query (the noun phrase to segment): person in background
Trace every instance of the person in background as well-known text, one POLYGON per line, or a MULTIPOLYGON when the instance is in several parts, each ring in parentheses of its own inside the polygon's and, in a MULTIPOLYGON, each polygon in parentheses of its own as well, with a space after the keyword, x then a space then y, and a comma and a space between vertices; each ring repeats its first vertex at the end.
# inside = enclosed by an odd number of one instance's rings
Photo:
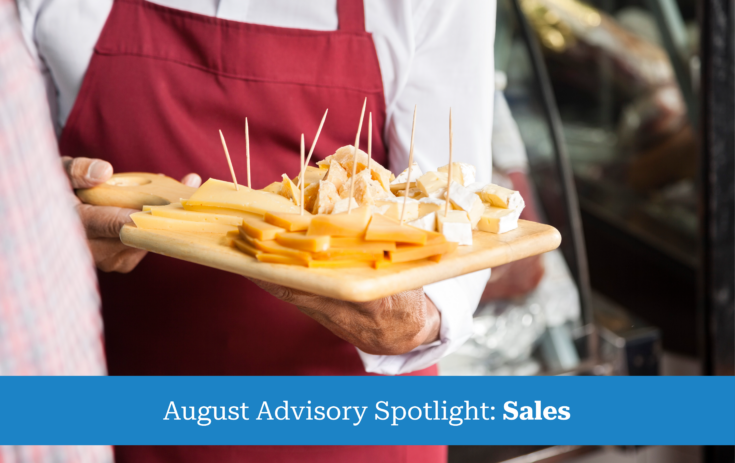
MULTIPOLYGON (((448 163, 448 118, 450 106, 454 115, 454 160, 476 165, 478 181, 490 182, 495 8, 494 0, 250 0, 18 0, 27 44, 45 73, 53 119, 59 133, 61 155, 73 157, 71 174, 105 160, 118 172, 145 171, 180 177, 193 171, 205 178, 230 178, 217 131, 223 130, 238 174, 244 166, 244 118, 248 116, 253 187, 262 188, 285 173, 298 171, 299 133, 314 133, 325 108, 330 110, 313 157, 316 161, 353 142, 364 98, 373 120, 372 159, 400 173, 407 166, 413 108, 418 105, 415 160, 425 172, 448 163)), ((472 316, 490 271, 481 271, 368 303, 348 303, 246 279, 230 273, 125 248, 109 233, 110 240, 91 245, 99 273, 109 373, 117 375, 294 375, 437 374, 436 362, 466 341, 472 332, 472 316)), ((119 463, 284 461, 313 462, 371 461, 445 462, 446 447, 312 446, 286 447, 190 447, 118 447, 114 452, 119 463)), ((115 232, 128 220, 126 211, 87 206, 81 216, 89 232, 100 215, 118 218, 106 231, 115 232)), ((360 145, 367 146, 367 112, 360 145)))
MULTIPOLYGON (((507 85, 507 77, 505 73, 496 70, 495 79, 495 88, 492 143, 493 157, 493 183, 519 191, 526 205, 520 217, 524 219, 539 222, 540 218, 537 210, 535 197, 528 176, 528 158, 520 132, 503 93, 507 85)), ((545 273, 542 254, 517 261, 495 268, 481 298, 481 302, 499 299, 509 299, 525 295, 537 287, 545 273)))
MULTIPOLYGON (((86 244, 83 229, 73 207, 75 198, 58 160, 58 150, 50 119, 42 77, 23 42, 15 3, 10 0, 0 0, 0 375, 104 375, 106 371, 102 343, 102 323, 99 308, 100 301, 91 256, 86 244)), ((0 446, 0 463, 58 462, 103 463, 112 461, 112 448, 105 446, 0 446)))

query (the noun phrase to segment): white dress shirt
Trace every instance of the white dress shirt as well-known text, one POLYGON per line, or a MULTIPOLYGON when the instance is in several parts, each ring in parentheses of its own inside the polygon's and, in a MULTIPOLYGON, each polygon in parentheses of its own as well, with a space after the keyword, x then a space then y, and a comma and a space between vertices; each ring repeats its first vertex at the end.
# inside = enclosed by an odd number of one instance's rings
MULTIPOLYGON (((423 171, 433 170, 448 163, 448 113, 451 105, 453 116, 455 161, 471 163, 477 167, 477 181, 489 182, 491 178, 491 134, 493 123, 494 71, 493 52, 496 2, 492 0, 365 0, 365 29, 373 34, 383 80, 387 112, 385 131, 391 170, 399 172, 407 166, 414 104, 418 106, 414 156, 423 171)), ((63 127, 78 93, 96 43, 112 6, 112 0, 17 0, 26 43, 45 72, 50 105, 58 133, 63 127)), ((376 356, 359 352, 367 371, 385 374, 400 374, 428 367, 458 348, 471 334, 472 316, 489 276, 489 269, 423 287, 442 314, 441 340, 403 355, 393 356, 376 356)), ((220 18, 265 25, 316 30, 336 30, 338 25, 336 0, 153 0, 158 4, 220 18)))

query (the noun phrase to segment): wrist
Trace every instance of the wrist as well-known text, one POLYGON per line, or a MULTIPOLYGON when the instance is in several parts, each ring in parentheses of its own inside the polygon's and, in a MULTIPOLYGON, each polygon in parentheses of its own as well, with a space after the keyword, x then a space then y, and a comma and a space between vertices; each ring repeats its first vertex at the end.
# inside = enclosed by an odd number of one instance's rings
POLYGON ((426 323, 423 330, 424 338, 422 345, 430 344, 440 339, 441 317, 441 313, 428 296, 424 295, 426 307, 426 323))

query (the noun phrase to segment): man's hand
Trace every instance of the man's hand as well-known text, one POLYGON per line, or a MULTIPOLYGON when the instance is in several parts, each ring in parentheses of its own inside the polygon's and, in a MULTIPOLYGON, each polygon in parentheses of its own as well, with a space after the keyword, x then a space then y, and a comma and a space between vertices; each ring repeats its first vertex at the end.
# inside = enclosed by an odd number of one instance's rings
POLYGON ((403 292, 395 295, 374 301, 358 303, 348 302, 316 295, 267 282, 251 279, 255 284, 281 300, 296 305, 299 310, 324 326, 339 337, 354 345, 364 352, 377 355, 396 355, 406 353, 421 345, 439 340, 440 314, 436 307, 421 289, 403 292))
MULTIPOLYGON (((146 254, 146 251, 125 246, 119 239, 120 230, 124 224, 131 222, 130 215, 138 210, 104 206, 95 206, 82 204, 79 200, 76 208, 85 229, 90 249, 97 267, 104 272, 114 272, 127 273, 133 270, 146 254)), ((90 188, 104 183, 111 178, 113 171, 112 165, 105 161, 97 159, 62 157, 62 162, 73 189, 90 188)), ((188 174, 181 182, 191 187, 198 187, 202 181, 197 174, 188 174)))

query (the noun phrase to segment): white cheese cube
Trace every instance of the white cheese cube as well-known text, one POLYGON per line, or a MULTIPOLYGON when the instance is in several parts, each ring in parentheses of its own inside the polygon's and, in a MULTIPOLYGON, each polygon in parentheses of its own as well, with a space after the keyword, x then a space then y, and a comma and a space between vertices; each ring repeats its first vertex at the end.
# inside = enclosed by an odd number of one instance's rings
POLYGON ((410 182, 414 182, 423 175, 423 174, 417 163, 413 163, 411 167, 411 176, 410 181, 408 175, 408 169, 405 170, 400 174, 392 181, 391 180, 391 185, 396 184, 404 184, 410 182))
POLYGON ((429 197, 425 197, 418 200, 419 202, 419 217, 422 217, 432 212, 439 211, 444 211, 446 202, 443 200, 429 197))
POLYGON ((432 232, 436 230, 436 212, 431 212, 415 220, 408 223, 410 225, 428 231, 432 231, 432 232))
POLYGON ((448 241, 456 242, 460 245, 472 245, 472 227, 467 212, 451 210, 446 216, 441 211, 437 215, 437 225, 438 231, 444 235, 448 241))
POLYGON ((479 230, 498 234, 507 232, 516 229, 518 225, 518 220, 523 208, 515 209, 507 209, 490 206, 486 206, 478 223, 479 230))
POLYGON ((446 190, 447 182, 447 173, 435 172, 429 172, 418 178, 416 182, 419 189, 420 189, 424 196, 433 197, 438 197, 433 195, 442 189, 446 190))
POLYGON ((479 196, 471 192, 458 183, 456 182, 451 182, 449 198, 450 202, 458 209, 462 210, 468 213, 473 230, 477 225, 477 224, 481 217, 484 209, 483 203, 479 196))
POLYGON ((480 191, 480 196, 484 202, 492 206, 510 209, 516 209, 519 207, 526 206, 519 192, 496 185, 492 184, 488 184, 480 191))
POLYGON ((486 186, 486 184, 481 182, 475 182, 468 185, 465 185, 465 188, 473 193, 478 194, 480 193, 482 189, 486 186))
MULTIPOLYGON (((454 180, 460 182, 464 186, 474 183, 476 178, 476 170, 473 165, 464 163, 454 162, 452 165, 452 176, 454 180)), ((436 170, 439 172, 448 173, 449 165, 445 165, 436 170)))

